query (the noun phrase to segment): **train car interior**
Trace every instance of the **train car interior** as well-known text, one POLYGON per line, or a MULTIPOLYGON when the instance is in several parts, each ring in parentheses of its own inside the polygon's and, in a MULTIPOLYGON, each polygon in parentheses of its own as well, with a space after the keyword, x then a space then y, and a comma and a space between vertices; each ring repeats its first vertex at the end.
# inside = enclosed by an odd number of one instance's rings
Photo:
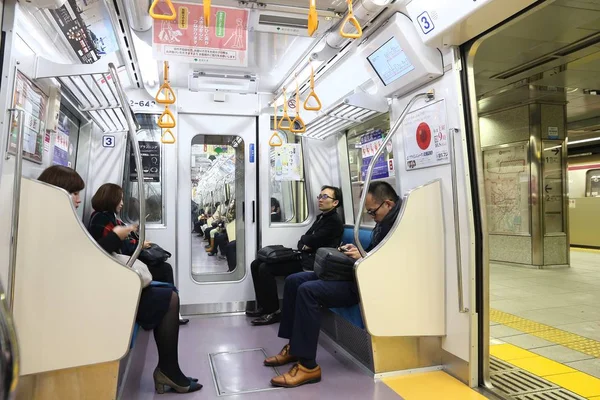
POLYGON ((466 2, 415 0, 2 0, 0 48, 0 199, 0 399, 146 400, 186 396, 190 399, 405 399, 600 400, 600 239, 595 224, 600 222, 600 0, 477 0, 466 2))

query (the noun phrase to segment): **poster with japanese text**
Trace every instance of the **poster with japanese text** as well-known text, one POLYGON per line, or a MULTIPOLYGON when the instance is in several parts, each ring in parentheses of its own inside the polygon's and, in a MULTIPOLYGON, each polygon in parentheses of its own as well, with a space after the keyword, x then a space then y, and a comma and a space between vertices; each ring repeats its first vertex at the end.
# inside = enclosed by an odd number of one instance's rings
POLYGON ((293 144, 287 143, 276 147, 272 147, 272 151, 274 152, 274 159, 275 181, 300 181, 302 178, 301 174, 302 170, 301 161, 301 144, 293 144))
MULTIPOLYGON (((365 180, 367 171, 369 166, 372 161, 373 157, 382 145, 384 140, 384 135, 382 130, 376 130, 362 135, 360 139, 361 145, 362 162, 361 169, 361 180, 365 180)), ((372 175, 372 179, 380 179, 394 176, 393 165, 393 161, 390 165, 389 160, 393 160, 392 144, 390 142, 382 153, 375 162, 372 175)))
MULTIPOLYGON (((15 78, 15 89, 13 97, 13 107, 19 110, 23 110, 23 115, 25 119, 23 129, 23 157, 40 164, 43 156, 45 127, 48 99, 47 95, 21 72, 17 71, 15 78)), ((13 113, 11 124, 11 134, 9 144, 9 153, 16 154, 17 143, 17 139, 20 123, 17 118, 18 113, 13 113)))
POLYGON ((447 164, 450 162, 449 157, 449 149, 446 122, 445 100, 442 100, 437 102, 427 105, 408 114, 403 123, 403 140, 405 155, 405 166, 406 170, 412 170, 447 164))
MULTIPOLYGON (((212 6, 209 24, 205 24, 203 12, 203 5, 187 3, 173 3, 177 17, 174 21, 154 20, 153 31, 153 48, 154 58, 189 63, 206 64, 222 66, 244 67, 248 65, 248 10, 217 6, 212 6)), ((159 3, 156 7, 155 12, 165 14, 169 13, 164 3, 159 3)))

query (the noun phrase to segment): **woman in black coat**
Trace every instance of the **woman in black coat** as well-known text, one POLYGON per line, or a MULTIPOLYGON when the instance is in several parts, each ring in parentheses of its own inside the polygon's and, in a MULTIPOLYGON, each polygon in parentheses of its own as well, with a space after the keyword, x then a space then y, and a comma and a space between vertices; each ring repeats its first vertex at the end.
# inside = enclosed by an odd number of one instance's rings
MULTIPOLYGON (((198 384, 196 379, 185 376, 180 369, 178 362, 178 344, 179 324, 178 320, 179 304, 179 296, 174 287, 156 287, 150 286, 143 289, 140 298, 136 320, 141 327, 147 330, 153 329, 159 357, 158 365, 153 374, 155 388, 158 393, 164 393, 166 387, 170 387, 180 393, 194 392, 201 389, 202 385, 198 384)), ((85 184, 77 172, 73 169, 58 165, 47 168, 38 179, 43 182, 65 189, 71 196, 76 209, 81 202, 79 192, 84 189, 85 184)), ((123 244, 123 240, 137 227, 116 225, 108 233, 97 240, 100 246, 109 253, 117 252, 123 244)))

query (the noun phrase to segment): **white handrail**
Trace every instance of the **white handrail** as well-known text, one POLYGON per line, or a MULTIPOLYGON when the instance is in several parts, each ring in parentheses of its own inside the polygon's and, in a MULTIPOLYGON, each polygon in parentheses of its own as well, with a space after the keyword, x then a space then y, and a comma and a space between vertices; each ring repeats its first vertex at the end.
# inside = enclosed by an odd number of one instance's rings
POLYGON ((142 251, 145 238, 145 201, 144 180, 141 154, 136 136, 137 132, 135 122, 129 108, 128 102, 120 81, 117 70, 113 63, 109 63, 109 67, 110 73, 116 88, 118 97, 128 126, 128 136, 133 150, 137 173, 139 204, 140 209, 139 212, 140 216, 139 227, 139 239, 135 250, 126 264, 131 267, 142 251))
POLYGON ((381 145, 374 156, 372 157, 366 174, 358 210, 355 220, 354 231, 354 241, 362 257, 366 256, 366 253, 359 239, 360 227, 367 194, 373 171, 376 162, 386 147, 387 144, 398 130, 413 105, 421 98, 425 97, 428 102, 434 99, 435 95, 433 90, 426 93, 419 93, 412 98, 392 127, 381 145))

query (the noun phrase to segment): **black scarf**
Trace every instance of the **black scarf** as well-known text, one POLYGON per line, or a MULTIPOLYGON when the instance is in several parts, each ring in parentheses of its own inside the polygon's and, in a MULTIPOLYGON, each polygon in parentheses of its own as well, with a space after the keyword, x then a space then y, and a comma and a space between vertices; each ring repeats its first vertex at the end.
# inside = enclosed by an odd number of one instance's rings
POLYGON ((367 251, 369 251, 379 244, 387 235, 391 229, 395 222, 398 216, 399 212, 401 208, 402 201, 399 199, 396 201, 394 206, 383 219, 382 221, 378 223, 373 230, 371 244, 367 251))

